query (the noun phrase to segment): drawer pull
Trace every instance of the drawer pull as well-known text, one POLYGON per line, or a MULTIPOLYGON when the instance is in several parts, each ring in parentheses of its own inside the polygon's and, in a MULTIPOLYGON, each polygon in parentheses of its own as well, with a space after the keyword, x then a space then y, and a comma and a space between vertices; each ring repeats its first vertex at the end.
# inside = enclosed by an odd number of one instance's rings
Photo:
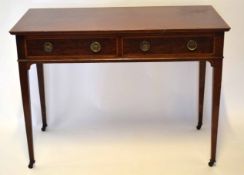
POLYGON ((195 51, 197 48, 197 42, 194 40, 189 40, 187 43, 187 47, 189 51, 195 51))
POLYGON ((101 51, 101 44, 99 42, 95 41, 96 42, 92 42, 90 45, 90 50, 95 53, 97 53, 101 51))
POLYGON ((140 50, 144 52, 146 52, 150 50, 150 42, 145 40, 141 42, 140 45, 140 50))
POLYGON ((53 44, 50 42, 46 42, 43 44, 43 48, 45 52, 50 53, 53 51, 53 44))

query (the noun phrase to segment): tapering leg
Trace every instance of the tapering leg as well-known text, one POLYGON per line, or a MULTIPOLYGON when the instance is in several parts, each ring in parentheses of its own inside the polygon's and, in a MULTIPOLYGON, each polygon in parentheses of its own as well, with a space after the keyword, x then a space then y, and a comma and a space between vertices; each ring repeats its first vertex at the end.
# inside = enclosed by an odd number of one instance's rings
POLYGON ((198 115, 198 122, 197 129, 200 130, 202 125, 203 111, 204 101, 204 97, 205 83, 205 79, 206 65, 206 61, 200 61, 199 64, 199 98, 198 115))
POLYGON ((212 117, 211 136, 211 160, 210 158, 209 166, 213 166, 216 161, 216 155, 217 139, 218 127, 219 113, 220 99, 221 89, 222 71, 222 58, 221 60, 217 60, 212 62, 213 70, 213 85, 212 90, 213 88, 212 97, 212 117))
POLYGON ((29 79, 28 72, 29 68, 27 64, 25 63, 19 63, 19 68, 20 82, 22 95, 22 99, 24 115, 26 131, 28 147, 29 155, 29 159, 30 161, 28 166, 29 168, 33 168, 33 165, 35 162, 34 158, 33 143, 32 125, 31 112, 30 94, 29 89, 29 79))
POLYGON ((38 63, 37 65, 36 63, 37 71, 38 79, 39 89, 40 101, 41 107, 42 117, 42 121, 43 125, 41 129, 43 131, 45 131, 47 126, 46 114, 45 97, 44 82, 44 78, 43 65, 42 63, 38 63))

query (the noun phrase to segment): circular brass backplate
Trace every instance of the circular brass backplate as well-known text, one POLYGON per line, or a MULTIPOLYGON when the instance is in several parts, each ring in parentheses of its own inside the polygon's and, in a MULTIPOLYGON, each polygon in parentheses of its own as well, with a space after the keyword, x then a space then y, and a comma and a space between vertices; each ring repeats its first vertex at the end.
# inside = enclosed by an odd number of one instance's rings
POLYGON ((144 52, 145 52, 149 51, 151 46, 150 47, 150 42, 145 40, 141 42, 140 45, 140 50, 144 52))
POLYGON ((43 48, 45 52, 49 53, 53 51, 53 44, 50 42, 46 42, 43 44, 43 48))
POLYGON ((187 42, 187 46, 188 50, 193 51, 195 51, 197 48, 197 42, 194 40, 190 40, 187 42))
POLYGON ((101 44, 99 42, 95 41, 90 44, 90 49, 92 52, 97 53, 101 51, 101 44))

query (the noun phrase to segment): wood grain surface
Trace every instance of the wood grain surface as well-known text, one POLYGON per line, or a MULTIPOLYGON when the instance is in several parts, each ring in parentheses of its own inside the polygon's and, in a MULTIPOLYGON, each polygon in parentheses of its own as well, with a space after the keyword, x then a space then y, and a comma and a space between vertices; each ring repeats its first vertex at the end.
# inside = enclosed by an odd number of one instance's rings
POLYGON ((91 32, 123 32, 156 31, 160 32, 171 31, 186 31, 191 30, 206 31, 204 30, 226 31, 230 29, 230 28, 222 18, 218 14, 212 6, 156 6, 154 7, 117 7, 95 8, 79 8, 39 9, 30 9, 11 30, 10 33, 18 35, 32 33, 36 34, 46 32, 58 33, 69 32, 91 32))

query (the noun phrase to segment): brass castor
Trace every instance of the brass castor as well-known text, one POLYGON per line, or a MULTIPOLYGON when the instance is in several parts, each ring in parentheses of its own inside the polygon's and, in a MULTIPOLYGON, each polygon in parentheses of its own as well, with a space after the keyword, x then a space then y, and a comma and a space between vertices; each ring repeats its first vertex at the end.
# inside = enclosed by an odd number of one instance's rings
POLYGON ((196 126, 197 130, 200 130, 202 126, 202 123, 198 123, 197 128, 196 126))
POLYGON ((32 169, 35 162, 35 160, 32 161, 31 160, 28 166, 28 168, 32 169))
POLYGON ((210 160, 208 164, 211 168, 215 163, 217 161, 213 160, 210 160))
POLYGON ((46 131, 47 124, 43 124, 42 128, 41 129, 43 132, 46 131))

